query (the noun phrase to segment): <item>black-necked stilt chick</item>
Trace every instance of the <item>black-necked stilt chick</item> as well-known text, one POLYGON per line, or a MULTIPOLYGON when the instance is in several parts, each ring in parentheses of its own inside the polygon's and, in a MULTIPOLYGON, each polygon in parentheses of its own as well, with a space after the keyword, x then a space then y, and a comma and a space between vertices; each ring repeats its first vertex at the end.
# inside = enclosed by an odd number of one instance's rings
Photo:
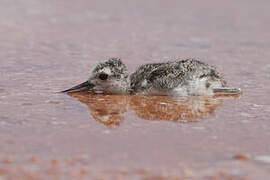
POLYGON ((226 88, 226 82, 221 75, 217 72, 215 68, 200 61, 194 59, 178 60, 162 63, 145 64, 141 66, 133 73, 129 76, 125 64, 118 58, 111 58, 106 61, 101 63, 96 66, 88 80, 67 90, 61 92, 65 92, 92 91, 96 93, 113 94, 132 94, 155 95, 178 96, 207 95, 213 95, 214 93, 235 94, 241 93, 241 90, 236 88, 226 88))

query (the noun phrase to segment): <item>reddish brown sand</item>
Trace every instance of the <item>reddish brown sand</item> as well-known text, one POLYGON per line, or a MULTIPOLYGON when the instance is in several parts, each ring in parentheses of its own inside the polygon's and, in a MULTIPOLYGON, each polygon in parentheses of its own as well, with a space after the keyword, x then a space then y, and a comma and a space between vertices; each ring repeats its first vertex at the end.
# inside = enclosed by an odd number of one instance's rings
POLYGON ((111 179, 174 180, 178 179, 243 180, 267 180, 270 176, 270 36, 270 1, 235 0, 221 1, 210 0, 200 1, 177 1, 152 0, 126 1, 116 0, 110 1, 88 0, 39 1, 1 0, 0 5, 0 179, 45 179, 111 179), (69 88, 86 80, 94 66, 108 57, 121 57, 132 73, 139 64, 164 61, 177 57, 183 58, 194 57, 217 67, 225 76, 231 87, 240 87, 244 91, 241 97, 199 97, 174 99, 165 97, 121 96, 107 96, 87 94, 60 94, 55 92, 69 88))

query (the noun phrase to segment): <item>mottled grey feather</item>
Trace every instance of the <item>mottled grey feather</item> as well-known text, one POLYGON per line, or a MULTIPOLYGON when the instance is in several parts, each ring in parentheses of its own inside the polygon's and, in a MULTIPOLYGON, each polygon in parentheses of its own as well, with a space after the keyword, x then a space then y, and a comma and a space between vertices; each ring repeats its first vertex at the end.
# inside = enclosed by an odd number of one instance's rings
POLYGON ((209 84, 212 81, 221 81, 222 85, 223 86, 227 85, 225 81, 222 77, 216 70, 215 68, 199 61, 194 59, 187 59, 185 60, 178 60, 164 63, 148 64, 140 66, 130 77, 130 89, 131 93, 136 93, 150 90, 154 88, 160 91, 167 91, 179 86, 184 85, 188 82, 200 78, 205 78, 209 79, 209 84))

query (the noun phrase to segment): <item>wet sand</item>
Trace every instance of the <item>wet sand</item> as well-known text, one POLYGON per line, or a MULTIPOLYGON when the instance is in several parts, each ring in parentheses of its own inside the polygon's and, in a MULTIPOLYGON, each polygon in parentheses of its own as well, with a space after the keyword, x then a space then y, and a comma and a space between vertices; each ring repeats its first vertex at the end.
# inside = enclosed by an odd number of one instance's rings
POLYGON ((270 96, 270 27, 269 23, 270 9, 270 2, 265 0, 255 1, 224 1, 220 2, 209 0, 200 3, 196 1, 183 2, 177 1, 105 1, 38 1, 2 0, 0 4, 0 160, 0 179, 141 179, 146 180, 155 179, 209 179, 264 180, 270 177, 270 96), (180 98, 132 96, 110 96, 87 94, 62 94, 57 92, 71 87, 86 80, 94 66, 108 57, 120 57, 126 64, 130 72, 134 71, 140 64, 165 61, 175 58, 196 58, 215 66, 223 73, 230 86, 242 88, 243 94, 238 97, 202 97, 180 98))

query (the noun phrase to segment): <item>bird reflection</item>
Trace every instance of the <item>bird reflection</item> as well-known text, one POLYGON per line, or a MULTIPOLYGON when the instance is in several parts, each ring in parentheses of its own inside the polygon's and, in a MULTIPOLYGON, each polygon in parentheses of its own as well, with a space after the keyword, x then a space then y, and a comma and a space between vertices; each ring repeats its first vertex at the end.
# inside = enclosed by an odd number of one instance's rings
POLYGON ((149 120, 160 120, 180 122, 193 122, 208 117, 221 105, 223 100, 222 95, 217 95, 212 97, 196 96, 190 97, 174 98, 166 96, 147 96, 113 95, 91 94, 87 92, 83 93, 67 93, 72 97, 87 105, 93 118, 100 123, 108 127, 115 127, 120 125, 125 118, 125 113, 129 110, 134 111, 136 115, 142 119, 149 120))
POLYGON ((150 120, 164 120, 168 121, 187 122, 197 121, 199 119, 207 117, 215 111, 217 107, 221 105, 222 101, 223 100, 209 97, 201 97, 197 96, 186 98, 176 99, 170 98, 166 96, 143 96, 137 97, 133 96, 135 97, 131 97, 130 106, 132 110, 134 110, 137 116, 143 119, 150 120))
POLYGON ((90 111, 90 113, 95 120, 108 127, 112 127, 119 126, 121 122, 125 119, 124 114, 128 109, 128 96, 120 95, 106 95, 90 94, 86 92, 87 93, 67 93, 71 96, 77 99, 81 102, 87 105, 90 111))

